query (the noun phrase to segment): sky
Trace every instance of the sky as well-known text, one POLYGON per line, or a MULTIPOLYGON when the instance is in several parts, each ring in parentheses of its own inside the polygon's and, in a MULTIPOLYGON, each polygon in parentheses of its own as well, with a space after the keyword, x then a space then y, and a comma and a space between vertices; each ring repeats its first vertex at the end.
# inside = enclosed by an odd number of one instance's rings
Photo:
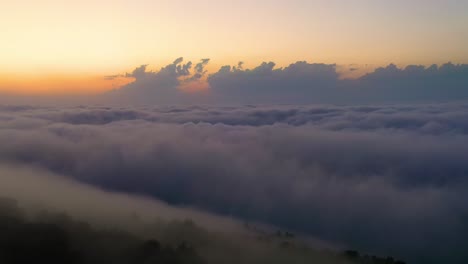
POLYGON ((121 86, 130 80, 105 80, 104 76, 128 72, 141 64, 150 64, 151 69, 157 69, 182 56, 187 60, 212 59, 206 69, 215 73, 223 64, 235 65, 239 61, 245 62, 245 67, 254 67, 264 61, 274 61, 279 66, 286 66, 297 61, 319 62, 339 65, 339 69, 357 64, 359 70, 349 76, 363 74, 377 67, 393 63, 400 65, 419 64, 468 63, 468 2, 452 0, 445 1, 425 0, 406 1, 360 0, 346 1, 326 0, 303 0, 213 1, 209 0, 163 1, 131 0, 104 1, 60 1, 56 0, 34 1, 2 1, 0 12, 0 28, 2 35, 0 46, 0 91, 23 94, 49 94, 60 93, 79 94, 98 93, 121 86))

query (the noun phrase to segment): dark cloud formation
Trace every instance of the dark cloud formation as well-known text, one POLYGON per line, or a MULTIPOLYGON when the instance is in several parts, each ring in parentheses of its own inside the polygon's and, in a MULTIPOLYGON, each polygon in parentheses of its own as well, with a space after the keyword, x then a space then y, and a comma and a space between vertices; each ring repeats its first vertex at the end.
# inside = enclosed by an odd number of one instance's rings
MULTIPOLYGON (((129 74, 106 76, 107 80, 119 77, 135 77, 135 81, 111 92, 102 96, 106 103, 113 102, 137 104, 195 104, 298 104, 317 103, 350 104, 420 102, 441 102, 468 99, 468 65, 447 63, 440 66, 434 65, 427 67, 420 65, 409 65, 402 69, 393 64, 375 69, 374 71, 356 79, 341 79, 337 64, 309 63, 302 60, 283 68, 277 68, 275 62, 264 62, 252 69, 244 69, 244 62, 239 62, 236 66, 224 65, 216 72, 209 74, 205 68, 210 59, 203 59, 194 65, 190 62, 183 64, 182 57, 158 71, 147 71, 147 65, 142 65, 129 74), (200 81, 206 82, 210 89, 197 93, 185 93, 181 88, 197 82, 200 88, 200 81), (202 78, 208 74, 208 79, 202 78)), ((347 71, 352 72, 359 70, 353 63, 346 67, 347 71)))
POLYGON ((147 70, 148 65, 142 65, 136 68, 133 72, 123 75, 107 76, 107 78, 121 77, 134 78, 135 80, 129 84, 105 94, 103 99, 107 101, 122 102, 147 103, 183 103, 191 100, 191 96, 178 89, 182 84, 186 84, 197 81, 203 77, 206 73, 205 67, 208 63, 210 59, 203 59, 193 67, 193 62, 183 63, 183 58, 181 57, 176 59, 173 63, 166 66, 155 72, 147 70))
MULTIPOLYGON (((105 189, 151 196, 175 205, 191 206, 249 221, 260 221, 375 254, 395 256, 416 263, 466 263, 468 256, 466 252, 468 229, 468 166, 466 160, 468 152, 468 105, 464 103, 444 104, 341 106, 267 106, 222 107, 204 106, 128 108, 91 107, 57 108, 52 107, 0 106, 0 161, 38 167, 105 189)), ((256 70, 274 79, 284 73, 273 73, 272 66, 267 64, 256 70)), ((309 66, 297 66, 324 70, 323 83, 331 81, 331 70, 323 65, 309 66)))
POLYGON ((358 85, 364 88, 369 99, 393 101, 438 100, 453 100, 466 99, 468 96, 468 64, 457 65, 450 63, 439 66, 433 65, 427 68, 420 65, 411 65, 401 69, 392 64, 386 67, 377 69, 373 72, 362 77, 358 81, 358 85))
MULTIPOLYGON (((111 93, 115 99, 116 95, 122 102, 171 104, 178 103, 253 103, 257 104, 318 103, 369 103, 386 102, 443 101, 457 99, 468 99, 468 64, 457 65, 449 63, 440 66, 434 65, 427 67, 419 65, 410 65, 402 69, 392 64, 380 68, 357 79, 341 79, 339 75, 335 64, 309 63, 305 61, 300 61, 283 68, 276 68, 275 62, 265 62, 252 69, 244 69, 243 62, 239 62, 237 66, 223 66, 216 72, 209 75, 207 81, 211 89, 202 96, 181 92, 179 87, 188 83, 199 81, 207 74, 205 67, 210 59, 204 59, 194 65, 190 62, 183 64, 183 58, 179 58, 157 72, 147 71, 145 64, 122 76, 135 78, 135 81, 111 93)), ((349 72, 356 71, 357 67, 350 65, 349 72)))
MULTIPOLYGON (((275 64, 271 62, 262 64, 251 70, 246 70, 224 66, 218 72, 211 75, 208 80, 215 94, 224 100, 233 102, 256 103, 308 103, 312 102, 353 103, 419 101, 437 101, 455 99, 468 98, 468 64, 456 65, 448 63, 441 66, 433 65, 427 68, 419 65, 411 65, 401 69, 392 64, 386 67, 380 68, 360 78, 353 80, 341 80, 338 75, 334 64, 312 64, 305 62, 297 62, 286 67, 275 69, 275 64)), ((356 70, 354 66, 351 71, 356 70)))
POLYGON ((306 62, 297 62, 285 68, 275 69, 275 63, 271 62, 265 62, 255 68, 244 70, 241 63, 238 67, 224 66, 218 72, 211 75, 208 80, 214 94, 223 100, 233 102, 245 102, 252 103, 259 102, 280 103, 303 102, 312 99, 317 100, 317 94, 323 100, 329 98, 333 94, 339 96, 337 89, 338 81, 338 75, 336 71, 335 65, 319 64, 310 64, 306 62))

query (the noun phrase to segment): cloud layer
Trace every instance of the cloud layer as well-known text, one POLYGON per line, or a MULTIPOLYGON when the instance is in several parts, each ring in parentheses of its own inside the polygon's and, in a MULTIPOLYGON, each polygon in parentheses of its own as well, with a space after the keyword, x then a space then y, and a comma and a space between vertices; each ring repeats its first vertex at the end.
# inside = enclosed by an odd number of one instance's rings
POLYGON ((457 65, 449 63, 440 66, 434 65, 427 67, 419 65, 410 65, 402 69, 392 64, 385 67, 380 68, 357 79, 341 79, 339 75, 335 64, 323 64, 300 61, 283 68, 277 68, 274 62, 265 62, 252 69, 244 69, 242 61, 236 66, 223 66, 216 72, 208 75, 206 82, 211 89, 203 90, 204 94, 183 92, 180 88, 201 81, 205 82, 203 77, 207 73, 204 68, 209 60, 205 59, 196 64, 193 70, 191 61, 183 65, 181 57, 157 72, 148 72, 145 65, 138 67, 131 73, 124 76, 135 78, 135 81, 111 93, 111 99, 118 99, 122 102, 139 103, 163 103, 167 104, 182 103, 245 103, 264 104, 279 103, 283 104, 294 103, 358 103, 432 101, 440 101, 468 99, 468 64, 457 65))
POLYGON ((465 251, 468 232, 468 198, 466 192, 468 185, 466 156, 468 152, 468 105, 464 103, 450 104, 340 106, 203 107, 199 106, 131 108, 85 107, 68 108, 16 106, 0 106, 0 161, 37 167, 109 190, 152 196, 174 205, 189 206, 249 221, 259 221, 279 226, 339 244, 349 245, 364 251, 384 255, 391 255, 419 263, 437 263, 450 257, 451 263, 462 263, 468 259, 465 251))
POLYGON ((419 65, 411 65, 401 69, 392 64, 384 68, 380 68, 357 79, 351 80, 344 80, 340 79, 334 64, 311 64, 304 61, 294 63, 284 68, 274 69, 275 63, 264 63, 251 70, 245 70, 228 66, 222 67, 218 72, 211 75, 208 80, 216 97, 230 102, 269 103, 308 103, 312 102, 353 103, 419 101, 435 101, 468 98, 468 65, 456 65, 448 63, 441 66, 433 65, 427 68, 419 65))
POLYGON ((183 103, 191 97, 178 88, 184 86, 188 86, 199 81, 206 73, 205 67, 208 63, 210 59, 203 59, 194 66, 192 62, 183 63, 183 58, 181 57, 176 59, 173 63, 166 66, 155 72, 146 70, 148 65, 142 65, 138 67, 131 72, 124 75, 108 76, 108 78, 123 77, 134 78, 134 81, 117 90, 112 91, 105 96, 107 100, 122 102, 149 103, 159 102, 170 103, 183 103))

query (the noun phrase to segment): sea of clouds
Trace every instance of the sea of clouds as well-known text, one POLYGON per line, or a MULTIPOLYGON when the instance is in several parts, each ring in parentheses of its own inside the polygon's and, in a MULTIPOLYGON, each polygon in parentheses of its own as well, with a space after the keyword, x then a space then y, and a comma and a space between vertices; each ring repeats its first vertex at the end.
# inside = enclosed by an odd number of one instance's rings
MULTIPOLYGON (((282 105, 256 106, 252 105, 224 107, 205 106, 123 107, 81 106, 71 107, 0 105, 0 172, 15 175, 14 168, 20 167, 39 174, 50 173, 105 190, 153 198, 175 206, 188 207, 249 222, 261 222, 363 251, 399 257, 415 263, 461 263, 467 260, 468 209, 468 102, 440 104, 388 104, 357 106, 315 105, 294 106, 282 105)), ((24 181, 24 192, 17 184, 17 193, 26 192, 31 181, 24 181)), ((34 195, 43 195, 35 189, 34 195)))

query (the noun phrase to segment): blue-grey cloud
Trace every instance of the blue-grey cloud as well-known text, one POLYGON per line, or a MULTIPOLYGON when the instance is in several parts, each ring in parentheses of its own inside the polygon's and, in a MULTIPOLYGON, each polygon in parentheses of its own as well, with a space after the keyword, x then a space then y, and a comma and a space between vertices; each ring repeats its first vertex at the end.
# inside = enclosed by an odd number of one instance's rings
POLYGON ((411 65, 401 69, 392 64, 386 67, 380 68, 360 78, 353 80, 343 80, 338 77, 335 64, 312 64, 305 62, 297 62, 285 68, 274 69, 275 64, 271 62, 262 64, 251 70, 246 70, 225 66, 208 78, 214 94, 220 99, 232 102, 255 103, 308 103, 312 102, 341 103, 370 103, 374 102, 431 101, 457 100, 468 98, 468 64, 457 65, 449 63, 440 66, 434 65, 427 67, 416 65, 411 65))
MULTIPOLYGON (((102 107, 49 108, 8 106, 0 107, 0 161, 37 167, 106 189, 148 195, 173 204, 194 206, 202 209, 251 221, 265 222, 380 255, 391 255, 417 263, 465 263, 468 258, 466 252, 468 229, 468 167, 465 160, 468 150, 468 107, 466 103, 446 104, 339 106, 247 106, 243 107, 179 106, 135 108, 125 107, 118 108, 102 107)), ((265 74, 271 74, 270 66, 264 66, 265 74)))
POLYGON ((202 59, 200 62, 195 65, 194 69, 194 73, 191 77, 184 80, 184 82, 190 82, 194 81, 199 80, 207 73, 207 70, 205 70, 205 66, 209 63, 210 59, 202 59))
POLYGON ((426 67, 419 65, 410 65, 403 69, 401 69, 392 64, 383 68, 378 68, 373 72, 362 77, 358 80, 356 85, 363 88, 363 93, 369 100, 390 101, 405 101, 430 100, 435 101, 458 100, 468 98, 468 64, 457 65, 448 63, 440 66, 434 65, 426 67))
MULTIPOLYGON (((147 65, 138 66, 133 72, 123 75, 107 76, 107 78, 124 77, 133 77, 135 81, 112 92, 109 97, 118 97, 121 102, 132 103, 156 103, 161 104, 202 103, 221 104, 225 103, 238 104, 272 104, 327 103, 354 104, 388 102, 392 103, 411 102, 436 102, 454 100, 468 99, 468 65, 464 64, 457 65, 449 63, 440 66, 434 65, 427 67, 419 65, 410 65, 404 68, 399 68, 393 64, 379 68, 357 79, 341 79, 336 64, 309 63, 305 61, 300 61, 283 68, 277 68, 275 62, 264 62, 252 69, 245 69, 242 61, 235 66, 222 66, 217 72, 210 74, 204 69, 210 59, 203 59, 194 65, 190 62, 183 64, 183 58, 178 58, 172 63, 157 71, 147 71, 147 65), (211 89, 203 92, 203 97, 195 93, 185 93, 177 88, 188 83, 200 81, 208 73, 207 81, 211 89)), ((350 65, 349 71, 357 71, 357 67, 350 65)))
POLYGON ((325 100, 334 94, 340 96, 337 90, 338 80, 338 75, 336 71, 335 65, 319 64, 312 64, 305 62, 297 62, 285 68, 275 69, 275 63, 271 62, 266 62, 253 69, 244 69, 240 63, 238 67, 224 66, 216 73, 209 76, 208 81, 212 89, 213 94, 220 100, 231 102, 254 103, 287 103, 325 100))
MULTIPOLYGON (((162 68, 158 71, 147 71, 148 65, 142 65, 133 70, 131 73, 127 73, 122 76, 129 78, 134 78, 134 81, 117 89, 105 94, 102 98, 107 102, 144 103, 183 103, 190 100, 190 96, 178 89, 181 84, 196 81, 203 77, 207 73, 204 69, 210 59, 203 59, 193 67, 193 62, 182 63, 184 58, 180 57, 170 64, 162 68)), ((114 76, 108 76, 109 79, 114 76)))

